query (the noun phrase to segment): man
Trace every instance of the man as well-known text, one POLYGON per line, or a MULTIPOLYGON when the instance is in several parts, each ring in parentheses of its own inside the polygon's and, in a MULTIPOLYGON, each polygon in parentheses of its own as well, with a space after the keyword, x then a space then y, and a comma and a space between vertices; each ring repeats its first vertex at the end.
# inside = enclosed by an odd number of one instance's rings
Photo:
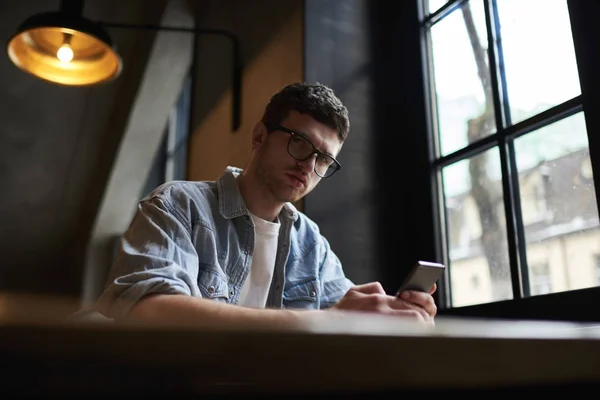
POLYGON ((356 285, 346 278, 339 260, 315 223, 292 205, 314 189, 321 180, 330 178, 341 166, 336 159, 349 132, 348 111, 330 88, 320 84, 295 83, 287 86, 272 97, 260 122, 255 125, 252 134, 252 153, 244 170, 229 167, 218 180, 205 182, 172 182, 162 185, 139 203, 137 212, 122 239, 118 255, 111 270, 107 286, 98 301, 98 310, 107 317, 117 319, 128 317, 154 321, 163 320, 197 321, 207 324, 219 324, 233 321, 251 324, 290 324, 314 313, 329 313, 333 310, 371 312, 401 316, 432 324, 437 310, 431 293, 406 292, 403 299, 387 295, 378 282, 356 285))

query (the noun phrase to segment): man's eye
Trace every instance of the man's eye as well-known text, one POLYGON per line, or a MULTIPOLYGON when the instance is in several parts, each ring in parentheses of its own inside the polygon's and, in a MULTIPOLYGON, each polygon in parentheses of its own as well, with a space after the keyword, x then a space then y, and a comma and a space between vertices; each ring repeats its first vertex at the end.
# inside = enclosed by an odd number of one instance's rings
POLYGON ((324 165, 330 165, 333 161, 331 158, 323 155, 321 155, 318 160, 318 162, 324 165))

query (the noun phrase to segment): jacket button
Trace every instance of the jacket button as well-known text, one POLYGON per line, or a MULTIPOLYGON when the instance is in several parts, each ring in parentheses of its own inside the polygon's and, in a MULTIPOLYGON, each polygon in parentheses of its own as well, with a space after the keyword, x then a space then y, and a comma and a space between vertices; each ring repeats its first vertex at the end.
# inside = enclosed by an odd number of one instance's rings
POLYGON ((234 296, 235 292, 232 288, 229 293, 230 296, 234 296))
POLYGON ((208 288, 208 292, 212 294, 213 293, 215 292, 215 287, 213 286, 211 286, 208 288))
POLYGON ((316 297, 317 295, 315 291, 311 291, 310 296, 312 297, 316 297))

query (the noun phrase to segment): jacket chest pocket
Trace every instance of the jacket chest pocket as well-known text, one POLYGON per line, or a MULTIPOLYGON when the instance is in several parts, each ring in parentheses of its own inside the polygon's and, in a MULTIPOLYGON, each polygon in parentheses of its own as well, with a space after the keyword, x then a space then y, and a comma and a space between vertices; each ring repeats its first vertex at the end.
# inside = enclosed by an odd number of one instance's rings
POLYGON ((198 284, 202 297, 209 299, 225 302, 229 299, 229 287, 227 279, 224 275, 211 269, 204 269, 200 268, 198 276, 198 284))
POLYGON ((309 309, 319 309, 319 289, 318 280, 315 278, 308 278, 298 281, 288 282, 285 286, 283 296, 283 304, 284 308, 309 309))

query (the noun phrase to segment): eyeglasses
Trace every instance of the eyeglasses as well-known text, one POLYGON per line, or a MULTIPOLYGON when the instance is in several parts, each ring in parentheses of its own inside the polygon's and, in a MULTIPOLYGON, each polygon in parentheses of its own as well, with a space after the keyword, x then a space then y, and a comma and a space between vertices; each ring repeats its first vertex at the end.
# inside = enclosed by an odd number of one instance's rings
POLYGON ((304 161, 316 154, 316 160, 314 168, 314 172, 321 178, 328 178, 341 168, 341 164, 333 157, 318 150, 310 140, 302 134, 293 131, 282 126, 268 123, 265 124, 269 132, 278 131, 284 132, 290 135, 287 148, 288 153, 297 160, 304 161))

